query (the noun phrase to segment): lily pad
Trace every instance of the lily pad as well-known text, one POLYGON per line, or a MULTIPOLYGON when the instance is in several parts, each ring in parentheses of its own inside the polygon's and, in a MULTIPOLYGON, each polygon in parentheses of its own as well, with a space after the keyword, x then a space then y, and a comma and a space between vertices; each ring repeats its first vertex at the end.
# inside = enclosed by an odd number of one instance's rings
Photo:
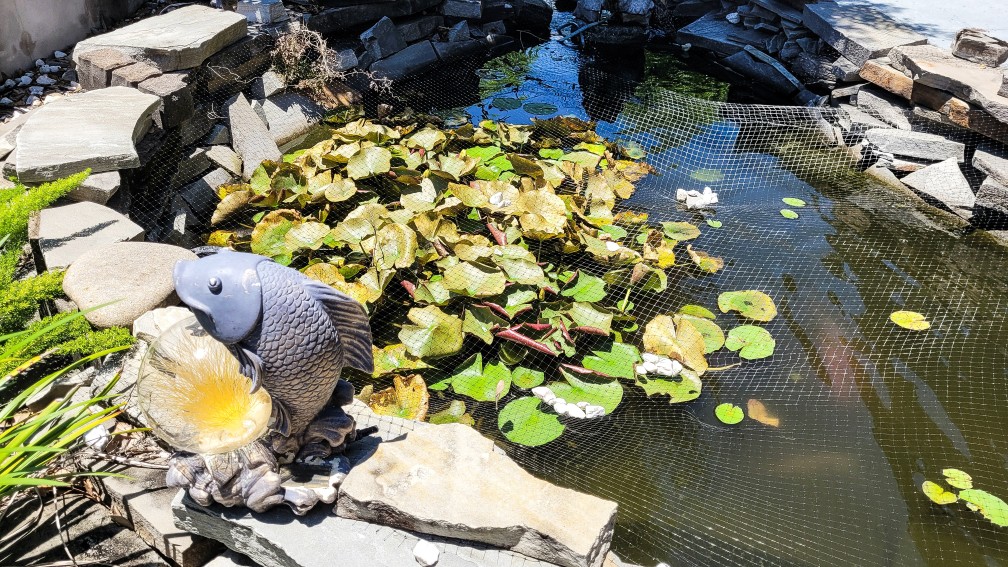
POLYGON ((706 219, 706 224, 711 227, 714 228, 721 228, 723 225, 722 221, 717 220, 713 219, 706 219))
POLYGON ((690 322, 700 333, 703 337, 705 354, 713 353, 723 347, 725 343, 725 336, 723 330, 713 321, 707 318, 699 317, 691 315, 681 315, 682 319, 690 322))
POLYGON ((908 330, 919 331, 925 330, 930 328, 930 323, 922 314, 911 311, 895 311, 890 316, 890 320, 897 325, 908 330))
POLYGON ((631 380, 636 378, 635 367, 641 360, 640 354, 635 346, 623 343, 614 342, 608 351, 595 350, 592 355, 585 357, 581 363, 584 367, 604 375, 631 380))
POLYGON ((967 473, 961 470, 953 468, 946 468, 941 471, 948 484, 955 488, 962 489, 969 489, 973 488, 972 477, 967 473))
POLYGON ((781 199, 786 204, 792 207, 800 208, 806 206, 806 202, 801 199, 792 197, 786 197, 781 199))
POLYGON ((445 270, 443 282, 446 288, 454 292, 474 297, 487 297, 500 294, 504 291, 507 281, 504 273, 500 269, 486 267, 469 262, 461 262, 445 270))
POLYGON ((722 313, 726 313, 730 311, 736 311, 741 315, 746 318, 762 322, 769 322, 777 315, 777 309, 772 299, 766 294, 757 290, 741 290, 721 293, 718 298, 718 306, 722 313))
POLYGON ((553 382, 547 385, 558 397, 562 398, 568 403, 586 402, 592 405, 603 406, 607 415, 615 410, 623 398, 623 386, 616 380, 599 377, 579 376, 561 366, 560 371, 565 380, 553 382))
POLYGON ((587 274, 583 272, 579 272, 573 286, 566 288, 561 291, 562 296, 569 297, 576 301, 587 302, 591 303, 599 301, 606 296, 605 281, 600 278, 587 274))
POLYGON ((501 110, 514 110, 522 107, 522 102, 520 99, 511 97, 498 97, 493 99, 492 104, 493 107, 501 110))
POLYGON ((398 334, 399 340, 404 344, 411 355, 422 358, 444 356, 456 353, 461 349, 463 342, 463 322, 460 318, 445 313, 435 306, 430 306, 422 308, 411 308, 406 316, 414 324, 402 326, 398 334))
POLYGON ((715 319, 715 314, 711 311, 702 306, 693 304, 687 304, 680 308, 678 312, 684 315, 690 315, 696 317, 713 320, 715 319))
POLYGON ((540 116, 551 115, 557 113, 558 109, 555 105, 547 103, 525 103, 523 109, 528 113, 534 115, 542 115, 540 116))
POLYGON ((642 378, 637 381, 637 385, 642 388, 647 396, 669 395, 671 404, 687 402, 699 398, 702 388, 702 382, 694 372, 687 370, 683 370, 676 379, 642 378))
POLYGON ((781 421, 777 416, 773 415, 762 401, 755 399, 748 399, 746 408, 749 418, 768 426, 775 427, 779 427, 781 421))
POLYGON ((747 360, 755 360, 772 356, 776 342, 766 329, 751 325, 744 325, 730 330, 725 341, 725 346, 732 352, 738 351, 740 357, 747 360))
POLYGON ((730 403, 721 403, 715 409, 715 414, 720 421, 728 425, 733 425, 742 421, 745 416, 741 407, 730 403))
POLYGON ((399 375, 393 377, 394 385, 387 389, 372 394, 368 403, 370 407, 376 414, 393 416, 411 420, 423 421, 427 414, 429 399, 429 395, 426 384, 420 375, 411 375, 406 381, 399 375))
POLYGON ((698 227, 688 222, 663 222, 662 226, 666 237, 679 242, 694 239, 700 236, 701 233, 698 227))
POLYGON ((546 159, 552 159, 557 160, 561 159, 564 155, 564 150, 557 148, 543 148, 539 150, 539 156, 546 159))
POLYGON ((498 428, 509 441, 522 445, 531 447, 544 445, 558 438, 564 431, 565 427, 559 420, 556 414, 544 412, 540 410, 541 401, 535 397, 522 397, 512 401, 502 408, 498 416, 498 428))
POLYGON ((354 180, 362 179, 389 172, 391 168, 391 152, 385 148, 375 146, 371 146, 363 149, 352 157, 350 159, 346 167, 347 174, 354 180))
POLYGON ((928 480, 922 482, 922 492, 933 502, 940 505, 946 505, 954 503, 958 500, 957 495, 953 492, 947 490, 938 484, 928 480))
POLYGON ((713 274, 721 270, 724 266, 724 260, 719 257, 712 256, 702 251, 693 249, 691 245, 687 245, 687 251, 694 263, 704 272, 713 274))
POLYGON ((562 235, 567 224, 566 207, 563 200, 551 191, 542 189, 521 193, 515 203, 515 210, 522 212, 519 221, 526 237, 538 240, 544 240, 557 237, 562 235))
POLYGON ((695 180, 707 183, 712 183, 720 181, 725 177, 720 170, 714 169, 699 169, 692 172, 690 176, 695 180))
POLYGON ((779 214, 785 218, 791 220, 798 219, 799 217, 798 213, 790 209, 781 209, 779 214))
POLYGON ((465 372, 455 374, 451 379, 452 389, 457 393, 472 398, 478 401, 493 402, 509 394, 512 380, 510 370, 502 363, 487 364, 479 374, 472 373, 469 368, 465 372))
POLYGON ((437 424, 460 423, 471 426, 475 425, 475 421, 470 414, 466 413, 466 404, 461 400, 452 400, 448 407, 442 411, 428 415, 428 421, 433 424, 437 424))
POLYGON ((252 232, 250 246, 253 253, 266 256, 283 265, 287 265, 291 263, 294 250, 286 241, 285 236, 296 224, 301 222, 301 216, 297 211, 282 209, 267 213, 256 225, 252 232))
POLYGON ((543 372, 535 369, 519 366, 512 371, 512 384, 517 387, 524 389, 530 389, 540 385, 545 381, 545 376, 543 372))
POLYGON ((958 497, 962 500, 976 507, 983 516, 994 524, 1000 527, 1008 527, 1008 505, 1000 498, 984 490, 978 489, 966 489, 959 492, 958 497))
POLYGON ((677 360, 701 375, 707 370, 708 365, 704 355, 706 347, 703 336, 691 322, 679 316, 658 315, 646 325, 643 340, 645 351, 677 360))

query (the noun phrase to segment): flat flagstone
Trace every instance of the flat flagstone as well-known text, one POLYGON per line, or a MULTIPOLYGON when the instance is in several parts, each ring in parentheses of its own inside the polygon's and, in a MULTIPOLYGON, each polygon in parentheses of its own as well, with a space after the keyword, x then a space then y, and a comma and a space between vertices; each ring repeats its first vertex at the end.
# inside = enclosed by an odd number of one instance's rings
POLYGON ((242 94, 238 94, 225 104, 234 148, 243 161, 243 179, 250 179, 252 174, 262 161, 267 160, 280 161, 282 155, 267 126, 242 94))
POLYGON ((137 60, 149 62, 165 72, 199 66, 205 60, 225 47, 247 35, 247 21, 245 17, 234 12, 214 9, 208 6, 190 5, 169 12, 165 14, 145 19, 108 33, 91 37, 78 43, 73 51, 73 60, 79 64, 81 56, 91 51, 107 48, 115 48, 137 60))
POLYGON ((862 65, 870 59, 884 57, 893 47, 905 45, 919 45, 927 43, 927 38, 898 23, 882 11, 868 6, 842 6, 829 1, 806 5, 803 14, 803 24, 856 65, 862 65))
POLYGON ((909 174, 900 181, 924 196, 939 202, 952 212, 966 219, 972 216, 976 198, 968 182, 962 173, 955 157, 929 166, 909 174))
POLYGON ((965 161, 965 148, 964 144, 950 140, 938 135, 894 129, 884 129, 877 128, 866 131, 866 139, 882 151, 899 156, 935 161, 943 161, 950 158, 955 158, 960 163, 965 161))
POLYGON ((24 124, 17 135, 16 148, 14 152, 17 176, 23 182, 45 182, 76 173, 89 168, 95 173, 139 167, 140 161, 135 145, 150 128, 153 114, 160 105, 160 98, 126 87, 112 87, 62 98, 39 108, 24 124))
POLYGON ((48 269, 64 269, 82 255, 95 248, 113 243, 131 240, 143 240, 144 230, 121 214, 107 207, 89 202, 80 202, 74 204, 44 209, 39 213, 37 225, 32 227, 30 237, 37 241, 43 257, 41 263, 36 257, 36 263, 48 269))
POLYGON ((89 175, 79 186, 66 195, 67 198, 74 201, 88 201, 102 205, 106 204, 109 200, 119 189, 121 185, 121 174, 117 171, 108 172, 93 174, 89 175))
POLYGON ((678 30, 676 40, 679 44, 690 43, 694 46, 704 48, 723 55, 732 55, 744 49, 745 45, 763 45, 764 41, 770 38, 770 34, 756 30, 752 30, 735 26, 717 14, 709 14, 678 30))

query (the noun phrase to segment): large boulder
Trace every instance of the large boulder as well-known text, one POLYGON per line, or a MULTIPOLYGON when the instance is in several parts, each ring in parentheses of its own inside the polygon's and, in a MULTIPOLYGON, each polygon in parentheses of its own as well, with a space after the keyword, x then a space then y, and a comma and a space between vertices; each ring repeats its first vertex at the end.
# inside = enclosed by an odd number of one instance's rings
POLYGON ((401 441, 380 444, 373 455, 353 468, 341 485, 336 510, 340 517, 380 523, 416 532, 485 543, 566 567, 597 567, 603 564, 610 544, 616 513, 615 503, 556 486, 534 477, 507 457, 495 451, 493 442, 470 427, 458 423, 418 429, 408 433, 401 441))
POLYGON ((111 304, 89 312, 84 316, 94 325, 100 327, 122 326, 131 327, 136 319, 150 310, 179 303, 174 289, 173 272, 177 261, 197 259, 195 254, 183 248, 165 244, 142 242, 122 242, 93 249, 77 258, 66 271, 63 283, 64 292, 82 311, 110 303, 111 304))

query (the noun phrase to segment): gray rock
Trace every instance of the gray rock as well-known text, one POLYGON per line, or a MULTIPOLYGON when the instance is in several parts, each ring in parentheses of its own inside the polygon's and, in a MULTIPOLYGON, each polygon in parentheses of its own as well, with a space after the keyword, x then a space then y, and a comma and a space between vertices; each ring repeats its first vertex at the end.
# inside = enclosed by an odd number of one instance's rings
POLYGON ((180 161, 168 184, 170 189, 175 190, 189 183, 203 175, 212 166, 206 150, 202 148, 194 148, 188 156, 180 161))
POLYGON ((275 42, 269 34, 261 34, 242 39, 227 47, 209 58, 201 69, 201 81, 205 81, 205 87, 208 93, 224 98, 229 94, 236 94, 244 89, 251 81, 260 76, 269 69, 272 59, 272 52, 275 42))
POLYGON ((962 173, 956 159, 952 158, 929 166, 914 172, 902 178, 902 182, 923 196, 939 203, 945 208, 965 219, 969 219, 972 215, 976 198, 968 182, 962 173))
POLYGON ((134 60, 118 49, 105 48, 91 51, 77 58, 77 70, 79 82, 84 90, 93 90, 108 87, 111 83, 113 71, 121 67, 133 64, 134 60))
POLYGON ((797 90, 790 81, 773 67, 762 61, 755 58, 749 53, 745 51, 740 51, 722 60, 724 64, 742 75, 751 79, 761 81, 770 89, 779 94, 789 94, 797 90))
POLYGON ((204 140, 204 144, 209 145, 231 145, 231 137, 229 128, 222 124, 216 124, 204 140))
POLYGON ((135 320, 132 326, 132 335, 148 342, 153 342, 175 324, 191 316, 192 312, 185 307, 174 306, 153 309, 143 314, 135 320))
POLYGON ((477 29, 472 29, 472 33, 474 37, 479 36, 482 38, 490 36, 501 36, 507 34, 507 28, 505 23, 500 20, 484 23, 477 29))
POLYGON ((938 135, 893 129, 869 129, 866 133, 866 139, 881 150, 895 155, 934 161, 943 160, 954 158, 960 163, 964 161, 965 148, 964 144, 946 139, 938 135))
POLYGON ((976 206, 978 216, 986 217, 993 216, 999 217, 1003 221, 1004 218, 1008 217, 1008 187, 999 183, 990 176, 984 180, 976 194, 975 208, 976 206))
POLYGON ((856 65, 845 57, 842 56, 833 62, 833 72, 838 82, 854 82, 860 80, 860 66, 856 65))
POLYGON ((6 122, 0 124, 0 159, 4 159, 9 154, 13 151, 16 146, 16 138, 18 133, 23 125, 33 113, 35 109, 26 112, 17 114, 12 118, 6 122))
POLYGON ((574 13, 575 17, 586 22, 591 23, 599 20, 604 2, 604 0, 578 0, 574 13))
POLYGON ((79 66, 82 56, 92 51, 105 48, 115 48, 139 61, 149 62, 164 72, 196 67, 226 46, 246 36, 247 32, 247 20, 242 16, 234 12, 213 9, 207 6, 189 5, 155 17, 147 18, 105 34, 94 36, 81 41, 74 48, 73 59, 79 66))
POLYGON ((881 11, 863 4, 841 6, 832 2, 821 2, 816 4, 806 4, 803 13, 803 23, 825 41, 856 65, 863 65, 867 60, 885 56, 892 47, 906 45, 921 45, 927 43, 927 38, 900 24, 881 11))
POLYGON ((374 454, 354 467, 341 485, 336 510, 339 517, 382 523, 438 536, 482 542, 566 567, 602 566, 607 554, 616 515, 616 503, 555 486, 532 476, 507 457, 494 451, 494 443, 470 427, 458 423, 422 428, 409 433, 400 442, 380 444, 374 454), (507 496, 521 493, 521 499, 507 496), (452 474, 444 474, 447 466, 452 474))
POLYGON ((243 172, 242 177, 247 180, 263 160, 269 160, 280 161, 282 155, 268 128, 251 107, 244 95, 238 94, 227 102, 226 108, 234 148, 241 157, 243 162, 243 172))
POLYGON ((785 20, 798 24, 802 24, 802 14, 800 10, 796 9, 784 2, 777 0, 752 0, 751 4, 760 7, 773 13, 785 20))
POLYGON ((161 107, 155 121, 161 129, 172 129, 191 117, 194 112, 194 104, 192 87, 189 83, 189 72, 172 72, 145 80, 137 85, 139 91, 157 96, 161 99, 161 107))
POLYGON ((261 24, 271 24, 289 20, 289 15, 281 0, 239 0, 236 6, 236 12, 244 16, 250 23, 261 24))
POLYGON ((195 221, 201 223, 209 223, 217 204, 220 200, 216 192, 217 188, 232 181, 231 173, 223 168, 218 168, 211 171, 199 179, 183 187, 178 194, 189 206, 195 217, 195 221))
POLYGON ((23 182, 35 182, 48 181, 90 168, 95 173, 139 167, 140 161, 135 144, 149 130, 153 114, 160 103, 158 97, 125 87, 112 87, 56 100, 38 109, 17 134, 16 164, 18 177, 23 182), (68 135, 67 125, 73 125, 72 135, 68 135))
POLYGON ((142 82, 146 80, 157 76, 161 74, 161 70, 156 66, 142 62, 138 62, 115 69, 112 73, 111 86, 123 86, 135 88, 142 82))
POLYGON ((82 202, 74 204, 44 209, 39 212, 37 226, 33 226, 30 237, 37 242, 43 258, 35 258, 37 267, 51 270, 65 268, 89 251, 110 244, 126 241, 143 240, 144 230, 124 216, 107 207, 89 202, 82 202))
POLYGON ((807 53, 815 55, 819 53, 821 44, 819 39, 808 37, 800 38, 795 41, 799 48, 800 48, 807 53))
POLYGON ((843 87, 839 87, 831 91, 831 98, 835 100, 847 97, 856 96, 858 92, 868 84, 863 82, 843 87))
POLYGON ((360 61, 353 49, 346 48, 336 51, 336 55, 331 61, 330 67, 335 73, 340 73, 348 71, 358 66, 360 61))
POLYGON ((129 422, 138 427, 151 427, 148 421, 138 404, 138 397, 131 395, 134 387, 139 377, 140 367, 149 347, 148 343, 142 340, 137 340, 131 348, 124 353, 116 353, 107 357, 98 370, 91 383, 90 391, 91 397, 97 397, 109 387, 109 394, 117 396, 124 401, 123 415, 129 422), (115 384, 110 386, 115 379, 115 384))
POLYGON ((996 155, 993 151, 988 151, 988 149, 978 147, 974 155, 972 162, 973 167, 981 171, 1002 185, 1008 186, 1008 159, 1005 158, 1003 153, 996 155))
POLYGON ((87 390, 96 373, 95 367, 90 366, 68 372, 58 377, 30 396, 25 402, 28 409, 35 412, 41 411, 52 402, 66 397, 74 388, 81 388, 87 390))
POLYGON ((268 98, 280 93, 286 88, 285 81, 278 74, 273 71, 268 71, 261 76, 255 79, 252 84, 249 91, 252 98, 260 100, 268 98))
POLYGON ((649 24, 651 13, 655 6, 653 0, 618 0, 618 8, 621 15, 622 22, 625 24, 646 26, 649 24))
POLYGON ((482 19, 482 0, 445 0, 442 6, 442 14, 446 17, 478 20, 482 19))
POLYGON ((209 148, 206 152, 206 156, 214 163, 223 168, 236 177, 240 177, 242 173, 242 159, 230 147, 223 145, 217 145, 209 148))
POLYGON ((1002 70, 998 68, 992 68, 952 56, 950 51, 927 45, 917 46, 896 47, 889 52, 892 65, 914 79, 918 83, 951 93, 969 102, 977 104, 1001 122, 1008 123, 1008 98, 999 94, 1004 78, 1002 70))
MULTIPOLYGON (((191 118, 182 122, 177 128, 175 133, 179 136, 179 146, 188 146, 195 143, 209 134, 214 126, 219 117, 218 113, 210 110, 203 109, 195 112, 191 118)), ((228 133, 230 138, 230 129, 228 133)))
POLYGON ((880 91, 874 91, 867 89, 862 89, 857 94, 857 104, 858 108, 892 126, 901 130, 913 130, 907 115, 907 109, 901 101, 894 96, 880 91))
POLYGON ((441 61, 448 61, 473 55, 485 47, 484 42, 474 39, 465 39, 465 40, 450 42, 432 42, 436 53, 438 57, 441 61))
POLYGON ((743 49, 745 45, 761 45, 772 36, 764 32, 737 27, 716 14, 709 14, 678 30, 675 41, 680 44, 690 43, 695 47, 699 47, 710 50, 725 56, 732 55, 743 49))
POLYGON ((273 97, 262 102, 262 111, 270 134, 278 146, 285 146, 305 135, 325 116, 325 109, 307 97, 293 92, 287 92, 273 97))
POLYGON ((108 201, 119 189, 121 185, 121 174, 117 171, 108 172, 93 174, 89 175, 79 186, 66 195, 68 199, 79 202, 82 201, 88 201, 101 205, 105 205, 108 201))
POLYGON ((977 29, 963 29, 957 34, 951 49, 954 56, 991 67, 997 67, 1008 61, 1008 42, 993 37, 977 29))
POLYGON ((259 566, 246 556, 229 550, 222 553, 204 565, 204 567, 257 567, 259 566))
POLYGON ((467 20, 461 20, 450 28, 447 33, 447 37, 446 38, 448 42, 457 42, 470 40, 470 28, 467 20))
POLYGON ((178 489, 166 487, 165 471, 139 468, 129 468, 121 466, 112 466, 107 469, 124 477, 106 477, 101 480, 110 506, 110 514, 115 521, 132 529, 148 545, 170 559, 177 567, 201 567, 209 560, 219 554, 223 547, 219 542, 188 533, 175 527, 171 503, 178 489))
POLYGON ((839 117, 842 128, 850 132, 857 134, 862 134, 872 128, 888 128, 887 124, 852 105, 840 103, 838 109, 845 112, 839 117))
POLYGON ((393 80, 399 80, 419 71, 437 62, 438 57, 430 41, 424 40, 409 46, 392 57, 373 63, 369 69, 378 77, 393 80))
POLYGON ((382 18, 370 28, 360 35, 360 39, 365 49, 375 61, 386 58, 406 48, 406 43, 391 19, 386 16, 382 18))
POLYGON ((441 26, 444 25, 444 18, 438 14, 432 14, 411 19, 401 23, 396 26, 404 40, 408 43, 412 43, 418 40, 428 38, 441 26))
POLYGON ((385 16, 395 19, 417 14, 435 7, 439 4, 439 0, 401 0, 393 2, 366 3, 349 6, 338 6, 323 10, 306 18, 306 27, 324 34, 340 34, 365 27, 385 16))
POLYGON ((146 312, 159 307, 178 304, 178 299, 174 290, 173 271, 175 263, 181 260, 197 259, 195 254, 186 249, 166 244, 142 242, 121 242, 95 248, 79 256, 67 269, 63 282, 64 293, 84 311, 110 302, 116 303, 86 313, 85 317, 94 325, 102 328, 116 326, 131 327, 134 321, 146 312))

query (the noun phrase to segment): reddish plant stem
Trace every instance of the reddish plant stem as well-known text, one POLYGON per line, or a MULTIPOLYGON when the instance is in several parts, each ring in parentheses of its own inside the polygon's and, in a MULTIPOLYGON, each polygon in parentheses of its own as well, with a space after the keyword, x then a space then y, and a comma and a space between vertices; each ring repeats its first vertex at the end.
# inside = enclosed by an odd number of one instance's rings
POLYGON ((488 220, 486 224, 488 229, 491 233, 498 245, 503 246, 507 244, 506 236, 492 221, 488 220))
POLYGON ((404 287, 411 297, 415 297, 416 285, 408 280, 403 280, 399 283, 404 287))
POLYGON ((511 316, 503 307, 494 303, 488 302, 484 302, 479 305, 486 307, 504 318, 510 320, 511 316))
POLYGON ((519 333, 511 329, 504 329, 496 333, 496 336, 506 340, 512 341, 532 349, 555 357, 557 354, 551 350, 545 345, 519 333))
POLYGON ((589 334, 603 336, 608 336, 609 333, 601 329, 595 327, 585 326, 578 326, 571 329, 573 331, 589 334))

